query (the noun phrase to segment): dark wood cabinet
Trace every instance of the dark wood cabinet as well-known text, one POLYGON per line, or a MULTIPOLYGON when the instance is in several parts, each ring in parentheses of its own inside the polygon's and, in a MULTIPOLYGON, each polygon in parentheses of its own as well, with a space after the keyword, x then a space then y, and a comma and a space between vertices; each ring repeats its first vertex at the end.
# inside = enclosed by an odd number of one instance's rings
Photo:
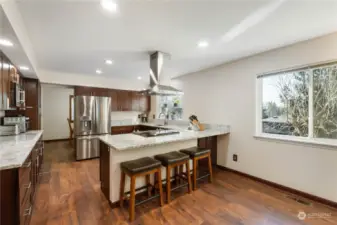
POLYGON ((114 90, 112 89, 110 90, 111 104, 111 111, 119 111, 118 98, 118 90, 114 90))
POLYGON ((17 84, 21 85, 22 87, 22 82, 21 77, 14 66, 11 62, 1 50, 0 53, 0 110, 3 110, 15 108, 19 105, 16 101, 15 89, 17 84))
MULTIPOLYGON (((217 165, 217 136, 210 136, 212 137, 199 138, 198 141, 198 147, 207 148, 211 150, 211 157, 212 163, 213 165, 217 165)), ((200 164, 208 166, 208 162, 203 160, 200 160, 200 164)))
POLYGON ((75 89, 75 95, 92 96, 109 97, 110 97, 110 89, 102 88, 88 87, 80 86, 76 86, 75 89))
POLYGON ((137 126, 119 126, 117 127, 112 127, 111 129, 111 133, 112 135, 123 134, 131 133, 135 130, 137 126))
POLYGON ((123 134, 131 133, 135 131, 142 131, 155 130, 160 129, 167 130, 167 128, 165 128, 159 127, 161 128, 151 126, 141 125, 133 125, 129 126, 119 126, 111 127, 111 133, 112 135, 123 134))
POLYGON ((93 96, 93 91, 91 87, 76 86, 74 92, 76 96, 93 96))
POLYGON ((140 93, 136 91, 118 90, 114 89, 98 88, 89 87, 75 86, 75 95, 98 96, 106 96, 111 97, 111 111, 132 111, 147 112, 151 110, 150 103, 150 96, 141 95, 140 93))
POLYGON ((40 88, 41 90, 41 85, 39 81, 40 80, 34 79, 24 78, 25 96, 26 107, 27 107, 25 111, 25 116, 29 118, 30 123, 29 124, 29 130, 37 130, 41 129, 41 122, 40 109, 41 93, 40 88))
POLYGON ((110 150, 109 148, 104 142, 100 141, 100 175, 101 189, 103 193, 108 200, 110 199, 110 155, 110 150))
POLYGON ((43 144, 41 138, 37 143, 32 151, 23 164, 20 168, 9 169, 0 171, 0 216, 0 225, 29 225, 32 212, 34 206, 35 194, 38 187, 39 180, 39 176, 43 154, 43 144))
POLYGON ((119 108, 118 112, 119 111, 132 111, 132 98, 133 96, 132 91, 120 90, 119 89, 117 96, 117 101, 119 108))

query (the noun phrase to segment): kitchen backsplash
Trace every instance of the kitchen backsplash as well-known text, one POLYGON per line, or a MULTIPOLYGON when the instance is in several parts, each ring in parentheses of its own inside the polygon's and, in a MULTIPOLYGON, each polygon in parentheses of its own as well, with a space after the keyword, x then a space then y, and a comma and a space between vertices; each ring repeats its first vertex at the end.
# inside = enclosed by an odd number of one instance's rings
POLYGON ((111 112, 111 123, 113 124, 117 123, 121 123, 130 124, 138 122, 138 115, 142 112, 137 112, 131 111, 133 112, 111 112))

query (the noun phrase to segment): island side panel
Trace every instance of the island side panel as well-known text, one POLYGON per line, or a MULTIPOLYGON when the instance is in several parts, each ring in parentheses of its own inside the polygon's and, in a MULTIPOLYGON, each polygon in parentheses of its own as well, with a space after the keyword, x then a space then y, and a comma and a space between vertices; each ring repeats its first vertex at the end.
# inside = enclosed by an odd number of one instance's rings
POLYGON ((221 166, 226 167, 228 160, 230 159, 228 155, 229 154, 228 150, 229 144, 229 139, 230 135, 229 133, 224 135, 219 135, 217 138, 217 165, 221 166))
POLYGON ((109 146, 104 143, 105 142, 100 141, 100 179, 101 189, 106 198, 109 199, 110 195, 110 171, 110 150, 109 146))
MULTIPOLYGON (((178 151, 185 148, 196 147, 197 145, 197 139, 192 140, 182 141, 156 145, 147 147, 137 148, 126 150, 119 151, 110 147, 110 201, 113 203, 118 202, 119 196, 120 178, 121 174, 120 163, 126 161, 132 160, 144 157, 152 157, 155 155, 169 152, 174 151, 178 151)), ((136 179, 136 188, 140 187, 145 185, 145 177, 140 177, 136 179)), ((130 191, 130 178, 126 175, 125 186, 125 192, 130 191)), ((166 172, 165 167, 162 167, 162 179, 166 178, 166 172)), ((153 176, 151 176, 151 181, 153 184, 153 176)))

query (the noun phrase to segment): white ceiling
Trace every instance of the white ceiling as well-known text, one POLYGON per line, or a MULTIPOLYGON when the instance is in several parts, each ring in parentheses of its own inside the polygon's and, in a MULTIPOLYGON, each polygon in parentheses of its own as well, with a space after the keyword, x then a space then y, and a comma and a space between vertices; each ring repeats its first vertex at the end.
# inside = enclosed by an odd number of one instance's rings
POLYGON ((25 77, 36 78, 36 75, 34 70, 33 70, 29 60, 22 47, 14 31, 3 10, 1 6, 0 9, 0 38, 4 38, 10 40, 13 44, 13 46, 9 47, 1 46, 0 44, 0 50, 4 52, 5 54, 18 69, 20 65, 21 66, 25 66, 31 69, 27 70, 29 71, 24 70, 20 71, 25 77))
POLYGON ((102 10, 98 0, 75 1, 47 0, 41 1, 28 0, 17 2, 36 55, 39 66, 43 69, 73 73, 87 74, 93 76, 102 76, 135 79, 139 76, 148 77, 149 69, 148 51, 160 50, 171 54, 170 58, 164 65, 164 74, 174 77, 222 63, 275 48, 337 31, 337 1, 331 0, 205 0, 160 0, 155 1, 143 0, 134 1, 130 0, 118 1, 119 13, 112 15, 102 10), (224 41, 223 36, 231 29, 240 29, 245 25, 245 31, 230 41, 224 41), (197 43, 200 39, 209 41, 209 47, 204 49, 197 48, 197 43), (106 58, 113 59, 116 63, 110 67, 103 63, 106 58), (95 74, 96 68, 102 68, 103 74, 99 75, 95 74), (276 1, 267 15, 263 15, 276 1))

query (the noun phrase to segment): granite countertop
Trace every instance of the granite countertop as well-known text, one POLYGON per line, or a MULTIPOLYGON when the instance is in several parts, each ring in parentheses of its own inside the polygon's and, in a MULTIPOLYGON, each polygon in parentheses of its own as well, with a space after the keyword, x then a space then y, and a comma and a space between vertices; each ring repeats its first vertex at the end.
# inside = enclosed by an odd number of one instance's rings
POLYGON ((36 130, 34 131, 28 131, 28 132, 13 136, 4 136, 0 137, 0 170, 17 168, 22 166, 28 156, 41 136, 43 132, 42 130, 36 130))
MULTIPOLYGON (((221 135, 228 134, 230 131, 230 126, 222 125, 215 128, 210 128, 203 131, 195 131, 187 130, 187 126, 171 125, 168 125, 159 127, 163 128, 167 128, 180 131, 180 133, 171 135, 154 137, 144 137, 130 133, 131 134, 109 135, 105 135, 98 138, 111 147, 117 150, 125 150, 144 147, 173 142, 188 140, 196 139, 206 137, 221 135)), ((158 127, 158 125, 149 123, 139 123, 139 125, 142 125, 158 127)))

